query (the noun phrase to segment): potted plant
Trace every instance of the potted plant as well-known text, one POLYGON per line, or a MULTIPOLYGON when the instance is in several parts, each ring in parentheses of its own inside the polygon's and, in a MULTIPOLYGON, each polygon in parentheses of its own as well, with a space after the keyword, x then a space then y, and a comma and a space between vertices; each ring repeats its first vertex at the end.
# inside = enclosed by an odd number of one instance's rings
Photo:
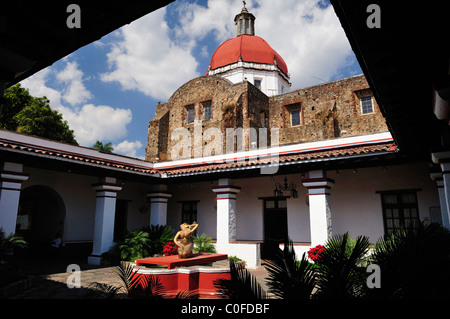
POLYGON ((241 259, 236 256, 229 256, 228 259, 228 261, 230 261, 234 262, 235 265, 239 267, 245 268, 246 267, 246 263, 245 261, 241 259))
POLYGON ((201 236, 196 235, 193 237, 194 245, 194 252, 213 253, 217 252, 216 251, 214 246, 212 243, 212 238, 207 236, 204 232, 201 236))

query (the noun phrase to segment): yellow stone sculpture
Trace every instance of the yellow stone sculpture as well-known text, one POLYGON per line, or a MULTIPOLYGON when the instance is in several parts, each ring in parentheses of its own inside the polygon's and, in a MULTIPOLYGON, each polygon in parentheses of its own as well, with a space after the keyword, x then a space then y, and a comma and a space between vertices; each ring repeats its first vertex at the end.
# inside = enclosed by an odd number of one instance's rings
POLYGON ((178 254, 179 258, 188 258, 192 256, 193 248, 194 244, 193 243, 192 235, 199 225, 195 222, 191 225, 184 223, 180 225, 181 230, 177 232, 174 238, 174 242, 178 247, 178 254))

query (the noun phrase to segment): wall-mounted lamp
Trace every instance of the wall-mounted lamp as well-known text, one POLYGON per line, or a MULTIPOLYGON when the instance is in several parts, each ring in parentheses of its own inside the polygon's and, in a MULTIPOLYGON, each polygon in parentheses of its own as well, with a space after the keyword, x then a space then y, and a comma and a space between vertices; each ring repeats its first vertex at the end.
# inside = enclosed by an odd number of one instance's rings
POLYGON ((292 198, 298 198, 298 192, 296 189, 296 184, 292 182, 288 184, 287 177, 285 176, 284 180, 284 184, 279 184, 281 183, 275 182, 274 198, 275 197, 279 197, 283 196, 283 191, 289 191, 292 198))

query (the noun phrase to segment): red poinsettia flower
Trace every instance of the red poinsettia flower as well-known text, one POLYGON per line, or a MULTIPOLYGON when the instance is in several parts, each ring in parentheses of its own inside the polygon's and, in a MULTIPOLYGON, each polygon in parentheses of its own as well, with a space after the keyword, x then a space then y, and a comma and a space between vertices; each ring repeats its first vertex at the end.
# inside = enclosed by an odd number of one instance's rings
POLYGON ((321 261, 321 254, 325 249, 325 247, 321 245, 317 245, 317 246, 311 248, 308 252, 308 256, 312 261, 316 263, 320 263, 321 261))
POLYGON ((163 255, 166 256, 174 255, 178 254, 178 248, 175 244, 174 242, 167 242, 163 249, 163 255))

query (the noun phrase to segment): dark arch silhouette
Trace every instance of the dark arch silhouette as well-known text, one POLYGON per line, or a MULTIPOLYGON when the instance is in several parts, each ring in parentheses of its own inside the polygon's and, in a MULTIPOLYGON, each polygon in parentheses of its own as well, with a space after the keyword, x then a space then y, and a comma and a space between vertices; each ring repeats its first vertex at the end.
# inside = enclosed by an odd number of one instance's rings
POLYGON ((61 197, 55 190, 50 187, 42 185, 33 185, 21 191, 16 228, 16 232, 25 238, 28 242, 33 255, 38 254, 47 255, 51 248, 52 241, 58 236, 62 238, 64 230, 64 223, 66 212, 65 206, 61 197))

